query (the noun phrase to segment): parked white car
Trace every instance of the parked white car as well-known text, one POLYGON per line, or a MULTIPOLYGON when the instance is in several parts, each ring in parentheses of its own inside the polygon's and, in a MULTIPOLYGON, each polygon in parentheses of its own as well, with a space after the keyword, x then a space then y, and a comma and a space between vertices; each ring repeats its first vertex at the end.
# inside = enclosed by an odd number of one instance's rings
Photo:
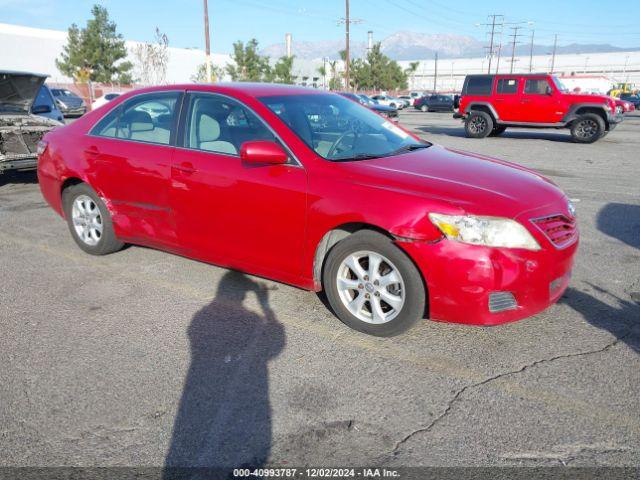
POLYGON ((378 104, 395 108, 400 109, 404 108, 404 102, 397 98, 382 94, 378 95, 370 97, 378 103, 378 104))
POLYGON ((104 105, 121 95, 120 93, 107 93, 96 99, 94 101, 92 104, 92 110, 94 110, 104 105))

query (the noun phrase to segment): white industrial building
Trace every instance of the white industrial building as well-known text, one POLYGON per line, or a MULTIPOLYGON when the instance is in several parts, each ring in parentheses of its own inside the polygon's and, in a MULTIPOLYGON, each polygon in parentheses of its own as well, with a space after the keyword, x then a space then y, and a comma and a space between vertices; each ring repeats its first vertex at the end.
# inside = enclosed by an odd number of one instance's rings
MULTIPOLYGON (((49 74, 52 83, 70 83, 74 81, 58 71, 54 60, 60 56, 67 39, 67 32, 27 27, 0 23, 0 69, 38 72, 49 74)), ((591 76, 601 77, 600 83, 631 82, 640 86, 640 51, 627 51, 623 52, 556 55, 553 70, 559 75, 576 77, 571 86, 580 86, 579 78, 591 76)), ((410 90, 428 91, 433 90, 442 91, 460 91, 465 75, 472 73, 486 73, 489 61, 485 58, 463 58, 459 59, 440 59, 437 64, 437 79, 435 60, 420 60, 418 68, 409 81, 410 90)), ((203 50, 170 47, 166 83, 187 83, 206 59, 203 50)), ((328 64, 321 59, 313 60, 295 59, 293 70, 297 83, 322 89, 328 84, 330 75, 321 76, 319 70, 324 64, 328 72, 328 64)), ((534 56, 531 60, 531 70, 535 72, 551 72, 552 55, 534 56)), ((528 72, 530 68, 530 57, 515 57, 513 64, 514 72, 528 72)), ((228 54, 212 54, 212 60, 215 65, 223 67, 232 61, 228 54)), ((508 73, 511 68, 511 56, 501 56, 499 67, 500 73, 508 73)), ((135 61, 131 53, 138 42, 126 41, 130 59, 135 66, 135 61)), ((498 58, 493 58, 492 73, 496 70, 498 58)), ((400 65, 405 69, 409 66, 410 61, 400 61, 400 65)), ((340 63, 337 71, 342 71, 343 67, 340 63)), ((294 42, 292 54, 296 55, 294 42)))

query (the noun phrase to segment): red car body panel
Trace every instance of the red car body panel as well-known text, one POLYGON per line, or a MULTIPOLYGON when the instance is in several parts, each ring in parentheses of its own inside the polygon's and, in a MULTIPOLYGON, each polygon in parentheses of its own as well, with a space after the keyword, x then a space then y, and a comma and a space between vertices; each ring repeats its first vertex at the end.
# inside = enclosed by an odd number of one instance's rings
POLYGON ((38 170, 41 190, 48 203, 62 216, 61 192, 66 181, 82 181, 91 185, 104 200, 112 216, 116 235, 126 242, 146 245, 314 290, 322 289, 316 266, 318 246, 330 230, 349 225, 370 226, 394 236, 395 243, 409 255, 420 270, 428 290, 430 318, 471 324, 492 325, 531 316, 555 302, 566 288, 578 242, 577 234, 570 245, 559 250, 529 219, 559 214, 571 217, 565 196, 551 181, 526 168, 495 159, 434 146, 400 155, 356 162, 333 162, 323 159, 300 140, 278 116, 256 99, 260 96, 314 94, 314 90, 258 84, 220 85, 161 86, 126 94, 68 126, 53 131, 44 138, 48 146, 40 158, 38 170), (243 162, 240 157, 169 146, 160 146, 88 135, 91 128, 107 112, 141 92, 164 90, 219 92, 239 100, 264 119, 301 164, 263 165, 243 162), (508 217, 520 221, 541 245, 538 251, 474 246, 447 240, 427 217, 430 212, 508 217), (490 313, 486 306, 489 293, 504 290, 514 292, 519 308, 499 313, 490 313), (550 294, 550 283, 557 279, 556 289, 550 294))

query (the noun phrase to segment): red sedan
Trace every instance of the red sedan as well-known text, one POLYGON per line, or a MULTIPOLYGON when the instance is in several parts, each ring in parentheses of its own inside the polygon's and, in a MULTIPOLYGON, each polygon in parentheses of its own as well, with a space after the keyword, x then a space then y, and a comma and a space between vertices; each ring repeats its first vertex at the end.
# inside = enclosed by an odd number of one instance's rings
POLYGON ((402 332, 423 318, 482 325, 495 325, 533 315, 559 300, 569 281, 579 237, 573 207, 564 193, 549 180, 528 169, 496 159, 448 149, 425 142, 360 105, 335 94, 294 87, 260 84, 162 86, 131 92, 90 113, 70 125, 50 132, 41 143, 38 172, 42 193, 51 206, 66 219, 75 242, 87 253, 101 255, 117 251, 126 243, 145 245, 317 291, 324 290, 336 315, 347 325, 371 335, 389 336, 402 332))

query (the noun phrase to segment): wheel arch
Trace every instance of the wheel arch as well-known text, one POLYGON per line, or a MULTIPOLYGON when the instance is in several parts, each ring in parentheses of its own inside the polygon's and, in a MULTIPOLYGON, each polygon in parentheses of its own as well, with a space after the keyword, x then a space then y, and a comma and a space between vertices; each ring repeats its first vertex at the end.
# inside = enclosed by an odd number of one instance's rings
POLYGON ((466 113, 470 113, 472 111, 482 111, 490 115, 495 123, 499 121, 499 117, 496 111, 493 106, 489 103, 485 102, 475 102, 468 105, 465 110, 466 113))
MULTIPOLYGON (((362 222, 349 222, 337 226, 325 233, 316 247, 313 264, 313 279, 315 290, 319 292, 323 290, 322 280, 323 272, 329 252, 338 243, 356 232, 364 230, 369 230, 374 231, 383 235, 394 241, 398 238, 385 229, 375 225, 362 222)), ((420 276, 425 294, 425 307, 424 318, 428 318, 429 314, 429 291, 427 283, 422 271, 415 261, 404 249, 399 248, 415 266, 420 276)))
POLYGON ((605 123, 605 127, 609 130, 609 123, 607 114, 602 105, 598 104, 579 104, 573 106, 567 115, 566 123, 569 125, 573 122, 578 119, 579 116, 585 114, 590 113, 598 115, 602 118, 605 123))

